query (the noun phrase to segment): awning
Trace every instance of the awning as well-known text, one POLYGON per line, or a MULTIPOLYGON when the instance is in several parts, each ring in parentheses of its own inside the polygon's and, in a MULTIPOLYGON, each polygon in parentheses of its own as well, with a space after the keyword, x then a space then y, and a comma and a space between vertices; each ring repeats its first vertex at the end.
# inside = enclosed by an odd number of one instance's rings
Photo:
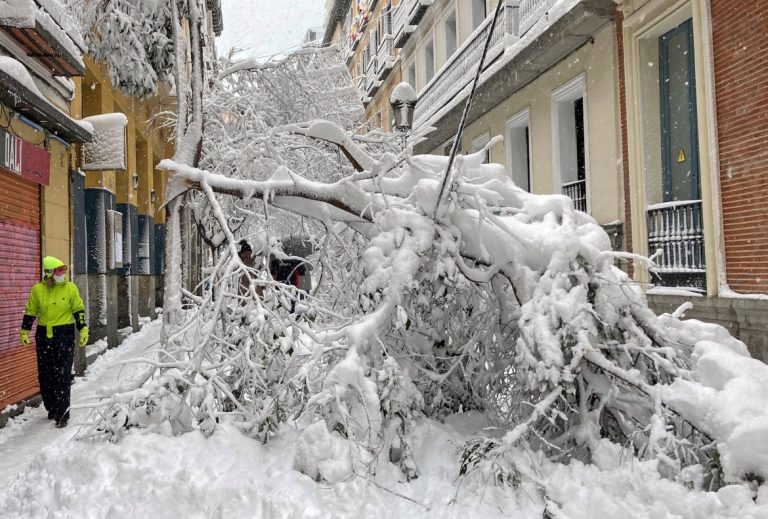
POLYGON ((49 132, 70 143, 83 143, 92 141, 92 135, 76 121, 58 109, 47 100, 31 90, 21 82, 5 71, 0 70, 0 102, 39 125, 49 132))

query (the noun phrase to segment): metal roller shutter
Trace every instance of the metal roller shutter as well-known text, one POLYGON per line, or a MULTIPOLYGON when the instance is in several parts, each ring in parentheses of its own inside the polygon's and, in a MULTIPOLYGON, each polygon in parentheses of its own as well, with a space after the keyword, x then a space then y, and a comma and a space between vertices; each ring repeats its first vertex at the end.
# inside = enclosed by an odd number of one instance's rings
POLYGON ((2 305, 0 312, 0 410, 38 393, 36 357, 34 343, 23 348, 18 337, 24 307, 31 287, 40 279, 40 200, 39 185, 28 181, 17 175, 0 171, 0 258, 0 301, 2 305))

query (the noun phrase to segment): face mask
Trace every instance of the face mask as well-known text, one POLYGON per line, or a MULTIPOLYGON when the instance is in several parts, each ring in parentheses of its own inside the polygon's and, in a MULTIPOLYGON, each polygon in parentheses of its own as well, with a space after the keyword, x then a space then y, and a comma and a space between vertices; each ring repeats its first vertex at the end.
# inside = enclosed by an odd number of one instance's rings
POLYGON ((55 282, 55 283, 60 284, 64 282, 66 278, 66 274, 61 274, 63 275, 54 275, 53 278, 55 282))

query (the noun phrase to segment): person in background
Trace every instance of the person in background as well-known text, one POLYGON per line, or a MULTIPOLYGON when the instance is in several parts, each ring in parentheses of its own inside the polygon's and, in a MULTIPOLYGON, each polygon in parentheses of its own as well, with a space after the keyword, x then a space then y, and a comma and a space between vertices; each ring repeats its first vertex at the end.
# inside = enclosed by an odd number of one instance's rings
MULTIPOLYGON (((239 247, 238 251, 238 255, 243 264, 250 269, 256 269, 256 260, 251 247, 247 240, 243 239, 238 242, 239 247)), ((251 282, 255 277, 253 271, 241 273, 239 287, 239 295, 245 295, 249 293, 249 286, 251 282)), ((256 293, 260 298, 263 294, 263 286, 259 285, 254 288, 256 293)))
POLYGON ((20 335, 20 339, 23 345, 30 345, 30 335, 33 323, 37 318, 38 323, 35 335, 37 354, 38 378, 44 406, 47 411, 49 419, 55 419, 56 427, 66 427, 69 418, 70 396, 76 327, 79 331, 79 342, 81 347, 86 346, 88 339, 88 329, 85 318, 84 305, 76 285, 67 280, 67 267, 62 261, 54 257, 48 256, 43 259, 44 279, 33 286, 24 312, 20 335))

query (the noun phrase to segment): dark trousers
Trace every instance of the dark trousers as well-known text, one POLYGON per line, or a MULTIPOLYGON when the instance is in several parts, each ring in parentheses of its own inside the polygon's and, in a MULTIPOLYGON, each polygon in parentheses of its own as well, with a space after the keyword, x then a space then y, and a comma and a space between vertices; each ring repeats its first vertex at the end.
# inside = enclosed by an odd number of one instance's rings
POLYGON ((70 403, 70 391, 72 379, 72 369, 74 353, 75 325, 65 325, 53 327, 53 338, 46 337, 46 326, 38 326, 35 335, 37 354, 38 376, 41 393, 45 409, 50 412, 57 421, 68 420, 70 403))

